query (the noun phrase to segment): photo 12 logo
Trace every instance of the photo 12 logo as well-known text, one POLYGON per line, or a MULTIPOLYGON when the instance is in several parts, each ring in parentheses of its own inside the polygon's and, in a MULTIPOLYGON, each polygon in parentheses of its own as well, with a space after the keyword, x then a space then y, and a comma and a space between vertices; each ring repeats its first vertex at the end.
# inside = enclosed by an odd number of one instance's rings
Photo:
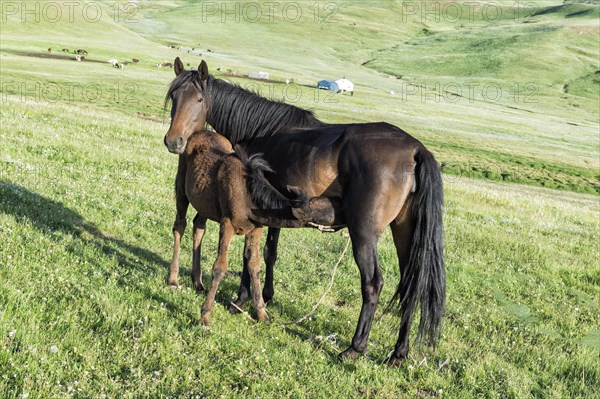
POLYGON ((219 22, 223 23, 232 22, 238 23, 242 22, 251 23, 255 23, 260 21, 267 22, 272 22, 281 21, 289 23, 296 23, 304 19, 310 20, 316 23, 337 23, 338 21, 335 16, 339 13, 339 5, 334 2, 319 3, 283 2, 272 1, 262 2, 223 2, 203 1, 201 7, 201 18, 202 22, 219 22))
POLYGON ((441 103, 439 102, 456 103, 462 101, 467 101, 472 104, 477 101, 481 101, 489 103, 497 103, 502 101, 527 104, 530 103, 538 103, 539 86, 535 83, 522 83, 516 82, 505 86, 492 82, 485 83, 467 82, 453 82, 428 84, 413 82, 404 82, 401 86, 401 101, 406 102, 415 99, 424 103, 431 102, 441 103))
POLYGON ((405 22, 416 19, 421 22, 438 23, 443 22, 448 23, 471 22, 481 21, 490 22, 502 20, 511 19, 517 22, 537 22, 534 18, 540 10, 539 4, 532 2, 517 2, 511 3, 483 2, 463 1, 465 2, 445 1, 424 1, 418 2, 412 1, 402 2, 402 21, 405 22))
POLYGON ((70 1, 56 2, 50 1, 46 2, 34 1, 6 1, 4 0, 0 2, 1 19, 2 23, 18 22, 25 23, 38 23, 42 22, 53 23, 71 23, 82 21, 89 23, 97 23, 104 17, 109 18, 118 23, 138 23, 137 15, 140 10, 140 7, 137 1, 126 2, 102 3, 90 1, 70 1))
POLYGON ((35 83, 23 81, 19 82, 1 82, 2 103, 8 101, 8 96, 14 96, 24 103, 29 101, 50 103, 83 101, 89 103, 98 103, 102 101, 108 101, 116 103, 122 103, 137 104, 139 100, 137 95, 139 88, 136 83, 116 83, 108 87, 92 83, 84 84, 77 82, 67 82, 59 84, 54 82, 42 83, 37 82, 35 83))

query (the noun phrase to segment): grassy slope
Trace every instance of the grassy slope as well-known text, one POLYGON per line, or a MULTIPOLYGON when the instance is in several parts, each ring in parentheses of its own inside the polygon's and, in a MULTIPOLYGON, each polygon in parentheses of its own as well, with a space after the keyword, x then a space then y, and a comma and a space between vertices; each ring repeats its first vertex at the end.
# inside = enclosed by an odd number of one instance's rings
MULTIPOLYGON (((398 34, 416 38, 423 27, 418 24, 390 24, 384 7, 362 7, 340 2, 340 22, 332 27, 309 24, 195 24, 177 17, 193 15, 194 9, 167 9, 176 2, 153 4, 159 14, 132 27, 143 36, 134 36, 107 17, 98 31, 83 23, 67 24, 48 41, 39 33, 54 27, 11 23, 2 25, 2 49, 41 50, 51 46, 88 49, 91 58, 138 57, 143 63, 120 71, 103 64, 34 59, 1 52, 2 82, 78 83, 99 86, 103 96, 93 103, 82 96, 49 104, 3 94, 1 114, 0 185, 0 391, 10 398, 26 392, 32 397, 145 396, 270 397, 275 390, 282 397, 428 397, 441 391, 448 397, 597 397, 599 336, 598 201, 595 197, 474 180, 468 174, 512 172, 526 182, 565 180, 565 187, 576 189, 597 183, 597 147, 593 144, 596 114, 583 107, 565 110, 545 99, 528 112, 500 104, 428 103, 409 97, 404 101, 384 93, 399 83, 356 63, 377 49, 391 48, 398 34), (160 144, 165 125, 135 116, 139 111, 160 118, 160 100, 173 72, 156 69, 153 65, 181 53, 164 46, 169 42, 215 49, 207 58, 212 69, 221 66, 246 71, 263 68, 283 78, 291 74, 302 83, 312 83, 317 77, 344 72, 360 82, 358 95, 330 103, 305 91, 299 103, 314 108, 327 120, 385 120, 399 124, 423 139, 450 168, 468 162, 463 177, 446 176, 447 214, 448 315, 442 342, 436 352, 416 353, 400 372, 379 365, 395 341, 397 319, 384 314, 374 325, 369 357, 350 364, 337 364, 335 354, 349 344, 360 304, 356 266, 347 258, 343 263, 333 291, 311 321, 285 331, 276 323, 256 326, 217 307, 212 331, 203 331, 197 324, 201 299, 190 290, 186 274, 182 291, 169 291, 163 283, 170 252, 174 159, 160 144), (135 83, 135 95, 114 99, 114 84, 135 83), (291 34, 303 33, 299 43, 277 33, 283 27, 291 34), (354 34, 364 49, 343 43, 354 34), (348 25, 361 18, 366 27, 348 25), (338 334, 323 342, 314 337, 338 334)), ((345 242, 339 236, 306 231, 284 231, 276 278, 276 301, 270 309, 276 320, 292 320, 307 311, 321 292, 345 242)), ((388 233, 379 248, 385 276, 384 300, 390 297, 399 273, 388 233)), ((206 239, 205 271, 213 260, 217 236, 213 224, 206 239)), ((219 299, 223 303, 236 292, 237 276, 225 281, 219 299)), ((242 240, 235 240, 231 268, 238 271, 242 240)), ((189 264, 189 238, 182 266, 189 264)), ((270 86, 279 97, 282 85, 270 86)), ((186 63, 201 59, 185 54, 186 63)), ((589 42, 574 43, 589 49, 589 42)))
MULTIPOLYGON (((333 289, 312 320, 284 331, 277 322, 295 319, 309 309, 323 289, 344 243, 342 237, 307 231, 284 231, 276 278, 277 301, 270 307, 275 322, 254 326, 244 318, 231 316, 220 305, 215 312, 212 331, 204 331, 197 323, 202 296, 194 295, 189 283, 190 239, 184 241, 182 291, 169 291, 164 282, 171 241, 173 157, 158 146, 154 123, 118 113, 70 106, 27 103, 9 100, 2 109, 2 159, 14 161, 3 165, 0 187, 0 226, 4 233, 0 253, 0 318, 0 389, 10 398, 24 392, 36 397, 68 397, 105 393, 111 397, 149 397, 164 394, 186 397, 203 392, 208 397, 270 396, 275 390, 283 397, 355 397, 373 395, 392 398, 426 396, 441 389, 450 397, 594 397, 599 382, 598 339, 598 205, 596 197, 450 177, 446 180, 448 311, 442 343, 435 352, 415 353, 400 372, 381 365, 396 337, 397 318, 384 314, 374 325, 368 358, 349 364, 337 363, 334 356, 349 343, 360 304, 359 281, 354 263, 346 256, 333 289), (86 141, 72 140, 72 131, 87 131, 86 141), (315 336, 332 336, 329 341, 321 342, 315 336), (59 348, 56 355, 49 350, 53 344, 59 348)), ((379 250, 386 283, 382 299, 390 298, 399 274, 390 236, 386 232, 379 250)), ((206 271, 214 258, 217 232, 212 223, 205 243, 204 262, 206 271)), ((229 277, 223 285, 218 299, 222 304, 235 294, 238 277, 229 277)), ((234 240, 231 270, 238 271, 242 240, 234 240)))

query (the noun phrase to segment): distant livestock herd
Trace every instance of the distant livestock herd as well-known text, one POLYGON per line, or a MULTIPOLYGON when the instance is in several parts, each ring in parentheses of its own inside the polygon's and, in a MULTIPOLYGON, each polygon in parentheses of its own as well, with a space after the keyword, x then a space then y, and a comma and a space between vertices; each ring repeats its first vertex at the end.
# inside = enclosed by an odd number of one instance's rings
MULTIPOLYGON (((345 78, 334 81, 323 80, 318 82, 316 86, 319 89, 331 90, 339 93, 344 92, 348 92, 352 95, 354 91, 354 84, 345 78)), ((269 74, 265 72, 252 72, 246 76, 238 72, 227 68, 226 74, 230 76, 246 77, 252 79, 269 81, 269 74)), ((116 69, 122 69, 130 63, 137 64, 141 61, 133 57, 130 61, 120 61, 114 57, 106 61, 116 69)), ((63 53, 75 54, 75 60, 79 62, 84 61, 88 51, 84 49, 79 49, 71 51, 67 48, 61 48, 63 53)), ((169 44, 169 48, 178 50, 184 52, 198 54, 202 57, 202 53, 196 47, 186 48, 169 44)), ((173 63, 164 60, 163 62, 156 64, 156 68, 173 68, 173 63)), ((289 78, 285 80, 286 85, 294 83, 294 78, 289 78)), ((47 52, 52 54, 52 48, 48 48, 47 52)), ((101 62, 101 61, 88 59, 88 61, 101 62)), ((214 51, 207 49, 205 51, 210 53, 214 51)), ((217 68, 218 71, 223 71, 223 68, 217 68)))

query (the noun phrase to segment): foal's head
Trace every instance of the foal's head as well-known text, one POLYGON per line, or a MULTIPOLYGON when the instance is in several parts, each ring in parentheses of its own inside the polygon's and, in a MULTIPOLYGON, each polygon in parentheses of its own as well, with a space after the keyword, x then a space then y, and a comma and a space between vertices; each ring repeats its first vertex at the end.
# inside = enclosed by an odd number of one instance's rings
POLYGON ((208 109, 208 105, 204 93, 209 75, 206 62, 202 61, 198 68, 198 71, 189 71, 185 70, 182 61, 177 57, 174 63, 174 69, 176 76, 170 87, 165 100, 165 106, 169 100, 172 102, 171 113, 171 122, 170 127, 164 138, 164 143, 170 152, 180 154, 184 152, 189 137, 195 132, 204 128, 206 121, 208 109))

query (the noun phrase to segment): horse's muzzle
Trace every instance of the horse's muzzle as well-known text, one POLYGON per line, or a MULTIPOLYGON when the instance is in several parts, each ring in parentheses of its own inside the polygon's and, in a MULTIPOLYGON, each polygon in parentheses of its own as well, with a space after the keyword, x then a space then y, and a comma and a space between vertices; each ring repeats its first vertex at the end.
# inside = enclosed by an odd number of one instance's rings
POLYGON ((181 154, 184 152, 187 143, 188 142, 181 137, 179 137, 175 140, 171 140, 167 139, 167 135, 165 135, 164 139, 164 143, 170 153, 181 154))

